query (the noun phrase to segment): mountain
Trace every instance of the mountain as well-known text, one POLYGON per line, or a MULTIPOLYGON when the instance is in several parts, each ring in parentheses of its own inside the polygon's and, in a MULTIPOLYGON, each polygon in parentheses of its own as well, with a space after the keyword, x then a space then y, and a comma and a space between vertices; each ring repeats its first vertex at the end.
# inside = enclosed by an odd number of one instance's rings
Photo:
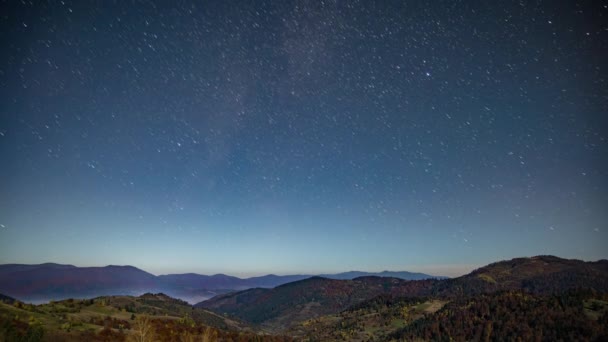
POLYGON ((158 281, 161 286, 191 288, 203 288, 211 290, 218 289, 236 289, 246 287, 246 280, 239 278, 222 274, 210 275, 203 275, 191 273, 179 274, 161 275, 157 277, 158 281))
POLYGON ((501 290, 514 290, 521 289, 534 293, 546 294, 557 293, 572 289, 582 288, 595 290, 601 292, 608 292, 608 260, 601 260, 594 262, 588 262, 572 259, 565 259, 553 256, 542 255, 528 258, 516 258, 511 260, 496 262, 480 268, 466 275, 439 283, 435 289, 435 295, 451 296, 460 295, 458 296, 495 292, 501 290))
MULTIPOLYGON (((170 287, 193 288, 204 288, 210 290, 226 289, 239 290, 257 287, 272 288, 284 284, 309 278, 316 275, 289 275, 281 276, 272 274, 244 279, 222 274, 217 274, 212 276, 190 273, 186 274, 180 274, 164 275, 158 276, 159 280, 159 284, 170 287)), ((396 272, 386 271, 375 273, 356 271, 334 274, 329 274, 317 275, 324 278, 348 280, 360 277, 368 276, 389 277, 407 280, 434 279, 445 279, 446 277, 431 276, 427 274, 407 272, 396 272)))
POLYGON ((410 281, 394 278, 369 276, 356 278, 352 280, 342 280, 314 277, 278 286, 272 289, 256 288, 238 292, 221 295, 195 305, 197 307, 208 309, 223 315, 235 317, 254 324, 260 324, 265 328, 271 331, 282 331, 293 323, 326 314, 338 312, 363 301, 384 293, 405 296, 415 296, 429 294, 433 284, 440 280, 432 280, 410 281))
POLYGON ((267 288, 271 288, 288 283, 305 279, 312 277, 311 275, 288 275, 282 276, 271 274, 269 275, 247 278, 247 282, 248 288, 260 287, 267 288))
POLYGON ((156 276, 131 266, 79 267, 69 265, 43 264, 41 265, 0 265, 0 292, 22 300, 33 301, 44 301, 50 299, 60 299, 73 297, 82 298, 111 294, 133 294, 154 287, 156 276))
POLYGON ((436 301, 449 302, 457 298, 469 298, 476 295, 496 293, 500 291, 518 290, 533 294, 548 295, 573 290, 587 289, 599 293, 608 293, 608 262, 604 260, 593 262, 563 259, 552 256, 538 256, 530 258, 520 258, 494 263, 476 270, 464 276, 452 279, 433 279, 408 281, 394 278, 362 277, 351 280, 343 280, 315 277, 282 285, 271 289, 254 289, 221 295, 195 305, 197 307, 205 308, 220 314, 238 318, 250 323, 260 325, 268 330, 278 332, 293 328, 295 323, 323 316, 336 314, 350 307, 358 305, 379 295, 388 295, 401 298, 429 298, 436 301))
POLYGON ((49 270, 73 269, 77 267, 72 265, 67 265, 52 263, 44 263, 42 264, 36 264, 32 265, 22 264, 6 264, 0 265, 0 276, 4 276, 4 275, 22 271, 40 270, 42 271, 49 270))
POLYGON ((324 274, 319 276, 322 277, 332 279, 347 280, 351 280, 355 278, 369 276, 386 277, 397 278, 407 280, 413 280, 436 279, 447 279, 447 277, 439 276, 434 276, 422 273, 407 272, 403 271, 398 272, 392 271, 385 271, 373 273, 373 272, 350 271, 342 273, 334 274, 324 274))
POLYGON ((483 338, 487 340, 555 341, 606 341, 608 337, 608 305, 605 296, 593 291, 577 290, 569 290, 560 294, 548 295, 531 294, 520 290, 511 290, 466 297, 456 298, 441 309, 423 316, 412 324, 407 325, 387 335, 385 340, 411 341, 416 340, 451 341, 479 341, 483 338))
POLYGON ((292 341, 290 337, 274 336, 263 334, 254 328, 234 319, 226 318, 201 308, 194 308, 184 301, 170 297, 162 293, 147 293, 138 297, 130 296, 105 296, 81 300, 70 299, 37 305, 27 304, 17 301, 10 303, 0 301, 0 341, 157 341, 292 341))
POLYGON ((15 299, 11 297, 1 294, 0 295, 0 302, 2 302, 6 303, 11 304, 15 302, 15 299))
POLYGON ((373 298, 352 306, 338 313, 315 317, 292 325, 285 333, 300 340, 317 341, 382 341, 389 340, 388 336, 398 334, 402 329, 428 315, 434 313, 444 307, 447 301, 422 297, 401 297, 388 294, 382 294, 373 298))
MULTIPOLYGON (((0 265, 0 293, 4 293, 24 301, 38 303, 69 298, 91 298, 96 296, 116 294, 137 295, 147 292, 164 292, 171 296, 185 300, 191 303, 196 303, 227 292, 258 287, 270 288, 291 282, 312 277, 308 275, 289 275, 283 276, 269 275, 247 278, 240 278, 223 274, 205 275, 191 273, 183 274, 173 274, 156 276, 132 266, 81 267, 51 263, 35 265, 10 264, 0 265)), ((406 272, 385 272, 381 274, 392 275, 408 279, 417 279, 421 277, 431 278, 433 276, 406 272)), ((336 277, 342 279, 371 274, 363 272, 349 272, 341 274, 325 276, 332 278, 336 277)))
POLYGON ((293 325, 285 334, 304 341, 499 341, 521 340, 526 341, 606 341, 608 336, 608 309, 607 294, 586 290, 569 290, 560 294, 548 295, 533 294, 520 290, 510 290, 471 296, 457 297, 450 299, 443 299, 424 297, 398 297, 384 294, 350 307, 338 313, 315 317, 293 325))
POLYGON ((190 303, 195 303, 202 300, 208 299, 220 294, 236 290, 242 290, 248 288, 245 284, 243 279, 222 274, 210 275, 203 275, 191 273, 179 274, 161 275, 157 277, 156 287, 157 291, 161 291, 166 293, 171 296, 185 300, 190 303))
MULTIPOLYGON (((45 340, 74 341, 82 340, 117 341, 130 340, 138 336, 144 323, 155 340, 184 340, 335 341, 452 340, 456 341, 483 340, 534 340, 543 341, 566 340, 595 341, 608 340, 608 261, 587 262, 548 256, 538 256, 496 262, 454 279, 405 280, 391 277, 366 276, 343 280, 295 275, 294 281, 271 288, 258 287, 229 293, 219 293, 224 286, 249 286, 253 284, 270 284, 288 279, 284 276, 273 275, 244 279, 219 274, 210 276, 192 274, 155 276, 133 267, 113 266, 94 268, 80 268, 69 265, 0 265, 0 287, 18 284, 38 290, 38 283, 48 280, 62 289, 90 292, 90 281, 99 281, 104 289, 125 289, 124 283, 146 286, 169 287, 174 289, 197 291, 198 286, 217 287, 215 297, 192 306, 186 302, 161 293, 146 293, 140 296, 103 296, 90 299, 69 299, 38 305, 28 304, 0 296, 0 340, 29 340, 44 333, 45 340), (88 282, 77 282, 78 276, 87 276, 88 282), (26 283, 23 274, 36 281, 26 283)), ((361 273, 348 272, 336 277, 352 277, 361 273)), ((0 289, 0 293, 12 294, 0 289)))

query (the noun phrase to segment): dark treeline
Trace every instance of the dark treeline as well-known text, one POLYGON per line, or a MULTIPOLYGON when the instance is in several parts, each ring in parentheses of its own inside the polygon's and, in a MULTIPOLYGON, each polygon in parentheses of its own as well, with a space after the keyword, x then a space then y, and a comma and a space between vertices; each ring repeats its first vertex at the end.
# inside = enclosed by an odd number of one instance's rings
POLYGON ((453 300, 442 309, 417 321, 394 334, 392 338, 400 340, 409 340, 420 339, 438 341, 561 341, 583 341, 608 340, 608 311, 606 307, 607 294, 602 295, 588 290, 572 291, 558 295, 540 296, 521 291, 508 291, 453 300))

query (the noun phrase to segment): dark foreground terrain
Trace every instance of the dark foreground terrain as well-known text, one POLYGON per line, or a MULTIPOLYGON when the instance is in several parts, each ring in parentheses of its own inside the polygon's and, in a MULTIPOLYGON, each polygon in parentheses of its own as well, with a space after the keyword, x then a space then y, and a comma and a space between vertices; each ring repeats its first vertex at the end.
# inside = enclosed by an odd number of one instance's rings
POLYGON ((106 296, 84 300, 66 300, 37 305, 26 304, 6 296, 0 296, 0 340, 15 341, 229 341, 481 341, 603 341, 608 340, 608 261, 588 262, 563 259, 551 256, 539 256, 531 258, 521 258, 490 264, 462 277, 451 279, 404 280, 395 278, 370 276, 346 280, 313 277, 271 288, 257 288, 220 295, 192 306, 185 302, 162 294, 147 294, 140 296, 106 296))

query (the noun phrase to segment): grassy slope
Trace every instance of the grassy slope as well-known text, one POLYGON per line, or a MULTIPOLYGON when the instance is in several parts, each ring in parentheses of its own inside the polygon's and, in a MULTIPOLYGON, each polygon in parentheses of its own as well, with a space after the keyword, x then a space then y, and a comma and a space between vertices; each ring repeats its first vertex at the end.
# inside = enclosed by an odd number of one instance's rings
MULTIPOLYGON (((156 319, 179 320, 189 316, 195 322, 225 330, 240 331, 251 331, 253 330, 241 322, 223 317, 216 314, 200 308, 194 308, 185 302, 162 295, 154 295, 148 294, 140 297, 116 296, 99 297, 93 300, 67 300, 52 302, 48 304, 34 305, 20 303, 16 305, 0 302, 0 323, 15 320, 29 324, 40 323, 46 332, 54 337, 63 340, 78 340, 79 333, 89 331, 97 334, 103 329, 104 321, 109 318, 115 320, 115 324, 123 323, 125 333, 129 333, 129 324, 133 323, 132 316, 148 315, 156 319)), ((117 326, 112 326, 116 330, 117 326)))
POLYGON ((390 334, 398 331, 427 314, 435 313, 445 305, 447 301, 428 299, 406 299, 392 298, 388 296, 379 296, 338 314, 322 316, 302 322, 289 330, 290 335, 299 337, 305 341, 341 341, 345 340, 358 341, 381 340, 390 334))

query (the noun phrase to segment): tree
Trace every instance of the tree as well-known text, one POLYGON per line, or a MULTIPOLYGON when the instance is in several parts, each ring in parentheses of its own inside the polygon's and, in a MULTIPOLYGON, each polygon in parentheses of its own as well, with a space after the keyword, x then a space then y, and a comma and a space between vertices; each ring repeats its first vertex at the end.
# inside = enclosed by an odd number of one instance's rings
POLYGON ((133 333, 131 336, 133 341, 138 342, 146 342, 154 340, 153 335, 153 330, 152 323, 149 317, 144 315, 141 315, 136 318, 135 322, 132 327, 133 333))

